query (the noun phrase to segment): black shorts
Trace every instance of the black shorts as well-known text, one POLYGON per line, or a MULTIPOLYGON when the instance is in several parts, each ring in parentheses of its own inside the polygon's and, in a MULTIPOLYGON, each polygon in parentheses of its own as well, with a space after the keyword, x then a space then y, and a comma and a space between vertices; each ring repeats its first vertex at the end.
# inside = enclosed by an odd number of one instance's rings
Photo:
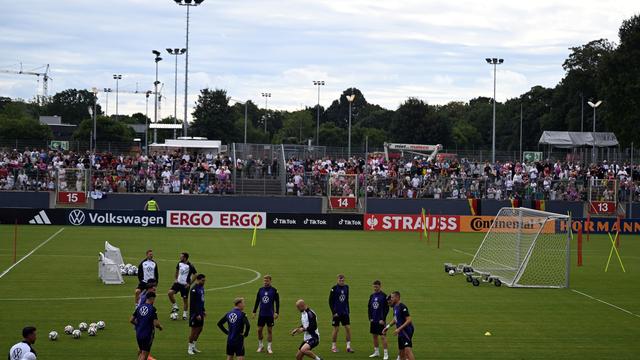
POLYGON ((174 293, 180 293, 181 297, 185 299, 188 299, 189 289, 188 285, 179 284, 177 282, 173 284, 170 290, 174 291, 174 293))
POLYGON ((190 318, 189 322, 189 326, 193 328, 202 327, 203 327, 204 323, 204 317, 201 316, 199 321, 197 318, 197 315, 191 315, 190 318))
POLYGON ((259 316, 258 319, 257 323, 258 327, 264 327, 265 325, 268 327, 273 327, 274 325, 275 319, 274 321, 274 316, 259 316))
POLYGON ((244 341, 237 343, 227 343, 226 352, 227 356, 244 356, 245 354, 244 341))
POLYGON ((313 337, 305 341, 303 341, 299 347, 300 350, 305 344, 307 344, 310 346, 310 349, 313 349, 319 345, 319 339, 315 337, 313 337))
POLYGON ((405 348, 412 348, 412 335, 407 336, 407 335, 402 333, 398 335, 398 348, 401 350, 405 348))
POLYGON ((139 290, 143 291, 147 289, 147 283, 143 282, 139 282, 139 285, 138 283, 137 289, 139 289, 139 290))
POLYGON ((371 323, 370 321, 370 333, 376 335, 383 335, 383 332, 385 325, 381 325, 380 323, 376 321, 372 321, 371 323))
POLYGON ((348 314, 343 314, 345 315, 339 315, 332 318, 332 326, 336 327, 341 325, 339 324, 341 324, 344 326, 350 325, 350 318, 348 314))
POLYGON ((150 352, 151 350, 152 345, 153 341, 153 337, 147 338, 143 338, 137 337, 137 341, 138 345, 140 351, 150 352))

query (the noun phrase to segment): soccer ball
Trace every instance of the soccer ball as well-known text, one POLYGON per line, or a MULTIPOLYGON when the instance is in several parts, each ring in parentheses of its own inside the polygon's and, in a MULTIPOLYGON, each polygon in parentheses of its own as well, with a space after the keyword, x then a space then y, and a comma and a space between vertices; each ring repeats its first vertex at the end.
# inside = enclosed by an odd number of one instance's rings
POLYGON ((99 330, 103 330, 105 327, 105 322, 103 321, 98 321, 97 323, 97 327, 99 330))
POLYGON ((134 275, 134 271, 133 268, 129 268, 127 271, 127 275, 132 276, 134 275))
POLYGON ((76 330, 78 329, 74 330, 73 329, 72 336, 75 339, 79 339, 81 337, 81 333, 80 330, 76 330))
POLYGON ((179 317, 177 312, 172 312, 170 316, 170 319, 173 320, 177 320, 178 318, 179 317))
POLYGON ((97 332, 97 328, 95 327, 89 327, 88 331, 88 335, 91 336, 96 336, 97 332))
POLYGON ((452 276, 455 275, 455 270, 451 269, 451 271, 450 269, 448 273, 450 273, 448 274, 452 276))
POLYGON ((48 334, 48 338, 52 341, 53 341, 57 340, 58 336, 58 333, 56 331, 52 331, 48 334))
POLYGON ((95 323, 90 323, 89 326, 89 328, 93 328, 92 327, 97 329, 97 324, 95 323))
POLYGON ((134 266, 132 267, 133 273, 133 275, 137 275, 138 273, 138 268, 134 266))
POLYGON ((83 322, 81 322, 78 327, 79 330, 81 331, 85 331, 89 328, 88 327, 87 323, 83 322))
POLYGON ((66 325, 64 329, 64 333, 68 335, 72 334, 72 333, 74 330, 74 328, 70 325, 66 325))

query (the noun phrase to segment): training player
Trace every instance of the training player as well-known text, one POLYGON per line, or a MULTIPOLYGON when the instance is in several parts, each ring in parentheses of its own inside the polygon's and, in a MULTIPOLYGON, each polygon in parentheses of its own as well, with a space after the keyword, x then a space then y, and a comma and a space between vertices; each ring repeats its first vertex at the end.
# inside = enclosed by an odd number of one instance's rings
POLYGON ((235 356, 237 360, 243 360, 245 355, 244 338, 249 335, 250 325, 246 315, 243 311, 245 307, 245 303, 244 298, 236 298, 234 301, 234 308, 223 316, 218 322, 217 325, 227 336, 227 349, 226 347, 227 360, 232 360, 235 356), (226 322, 227 328, 223 327, 226 322))
POLYGON ((177 313, 179 311, 179 307, 176 302, 175 297, 175 293, 180 293, 180 295, 183 300, 183 320, 187 320, 189 304, 188 303, 188 296, 190 287, 194 280, 194 276, 197 272, 194 266, 188 261, 190 255, 186 252, 180 253, 180 260, 176 266, 175 279, 174 283, 168 292, 168 296, 172 306, 171 312, 177 313))
POLYGON ((385 334, 390 327, 395 324, 396 328, 394 335, 398 336, 399 358, 401 360, 416 360, 412 351, 412 339, 414 331, 414 327, 412 321, 408 308, 401 301, 400 293, 398 291, 394 291, 391 295, 391 300, 394 312, 394 318, 384 329, 385 334))
POLYGON ((310 309, 302 299, 301 299, 296 302, 296 307, 301 313, 301 325, 293 330, 289 333, 293 336, 299 333, 304 333, 303 341, 298 350, 296 356, 296 360, 302 360, 306 356, 315 360, 323 360, 311 350, 319 345, 319 333, 317 321, 317 317, 314 311, 310 309))
POLYGON ((205 291, 204 286, 206 279, 204 274, 198 274, 196 277, 195 285, 191 288, 189 312, 190 311, 189 325, 191 329, 188 347, 188 354, 193 355, 202 352, 196 348, 197 341, 202 331, 206 315, 205 306, 205 291))
POLYGON ((335 353, 338 352, 336 342, 340 324, 344 325, 346 336, 346 352, 353 353, 354 351, 351 347, 351 337, 349 301, 349 286, 345 284, 345 277, 342 273, 337 276, 337 284, 332 287, 329 298, 329 304, 332 314, 332 324, 333 328, 332 339, 332 346, 331 351, 335 353))
POLYGON ((268 354, 273 354, 272 347, 272 332, 275 321, 278 317, 280 306, 280 302, 279 295, 276 288, 272 287, 272 277, 269 275, 265 275, 263 279, 264 286, 258 290, 253 311, 253 317, 255 318, 258 307, 260 307, 258 318, 258 347, 257 351, 258 353, 263 351, 263 331, 265 324, 267 327, 267 350, 268 354))
POLYGON ((36 341, 36 328, 31 326, 27 326, 22 329, 23 340, 17 343, 10 348, 8 358, 10 360, 21 360, 24 358, 28 358, 29 354, 33 354, 33 358, 35 359, 36 352, 32 346, 36 341))
POLYGON ((135 291, 134 302, 136 306, 138 305, 140 293, 146 288, 149 279, 155 279, 157 283, 159 278, 158 275, 158 268, 156 263, 153 259, 153 250, 149 249, 146 253, 146 258, 142 260, 138 267, 138 274, 139 283, 135 291))
POLYGON ((383 346, 384 352, 383 360, 388 360, 389 357, 388 352, 388 345, 386 337, 383 333, 387 316, 389 311, 389 306, 387 302, 387 296, 381 289, 381 283, 378 279, 373 282, 373 292, 370 296, 368 304, 368 316, 370 323, 370 332, 373 337, 374 352, 368 357, 372 358, 380 356, 379 345, 379 339, 380 337, 383 346))
POLYGON ((153 292, 146 293, 146 299, 145 303, 138 307, 130 318, 130 322, 135 326, 136 335, 136 339, 139 347, 138 360, 147 360, 149 356, 154 338, 155 328, 162 330, 163 328, 158 320, 156 308, 153 306, 157 295, 153 292))

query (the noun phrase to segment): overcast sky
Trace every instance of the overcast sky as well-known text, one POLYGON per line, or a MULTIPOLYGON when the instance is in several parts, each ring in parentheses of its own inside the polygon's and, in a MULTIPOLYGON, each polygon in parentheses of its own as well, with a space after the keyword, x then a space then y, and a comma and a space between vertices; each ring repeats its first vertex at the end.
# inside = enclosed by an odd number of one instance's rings
MULTIPOLYGON (((326 107, 345 89, 352 86, 360 88, 370 102, 394 109, 409 96, 438 104, 492 94, 492 71, 484 57, 502 57, 506 62, 499 67, 497 98, 501 101, 518 95, 535 85, 554 86, 563 76, 562 63, 568 54, 568 48, 603 37, 617 42, 617 31, 622 21, 639 12, 638 1, 552 0, 523 1, 459 0, 442 1, 412 0, 205 0, 201 6, 192 9, 190 51, 190 102, 195 102, 199 89, 206 87, 226 89, 231 97, 241 100, 250 99, 264 107, 261 92, 270 92, 269 108, 292 110, 315 104, 317 95, 312 80, 325 80, 320 102, 326 107)), ((179 7, 171 0, 23 0, 3 2, 0 14, 0 70, 18 70, 20 61, 27 71, 51 64, 50 94, 69 88, 116 87, 112 74, 123 74, 119 89, 130 91, 151 89, 154 75, 153 49, 162 50, 164 59, 160 64, 160 79, 164 84, 161 116, 173 115, 174 58, 164 52, 165 47, 185 47, 185 7, 179 7)), ((40 90, 34 76, 0 74, 0 96, 30 99, 40 90)), ((120 94, 120 113, 144 112, 144 96, 120 94)), ((179 60, 179 108, 183 106, 184 55, 179 60)), ((109 113, 115 113, 115 94, 109 96, 109 113)), ((100 100, 104 107, 105 95, 100 93, 100 100)))

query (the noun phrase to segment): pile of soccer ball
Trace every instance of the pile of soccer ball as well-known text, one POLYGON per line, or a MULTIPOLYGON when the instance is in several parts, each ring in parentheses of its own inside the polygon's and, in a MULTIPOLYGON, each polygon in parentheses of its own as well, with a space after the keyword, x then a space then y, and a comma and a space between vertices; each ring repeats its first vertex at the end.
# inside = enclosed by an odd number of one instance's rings
POLYGON ((131 264, 120 264, 119 266, 121 274, 124 276, 134 276, 138 274, 138 268, 135 266, 131 264))
MULTIPOLYGON (((86 331, 89 336, 96 336, 99 330, 103 330, 105 327, 105 321, 97 321, 99 322, 89 324, 82 322, 78 325, 78 329, 74 329, 72 325, 68 325, 64 327, 64 333, 71 336, 75 339, 80 339, 82 332, 86 331)), ((48 338, 52 341, 56 341, 58 338, 58 332, 54 330, 49 333, 48 338)))

